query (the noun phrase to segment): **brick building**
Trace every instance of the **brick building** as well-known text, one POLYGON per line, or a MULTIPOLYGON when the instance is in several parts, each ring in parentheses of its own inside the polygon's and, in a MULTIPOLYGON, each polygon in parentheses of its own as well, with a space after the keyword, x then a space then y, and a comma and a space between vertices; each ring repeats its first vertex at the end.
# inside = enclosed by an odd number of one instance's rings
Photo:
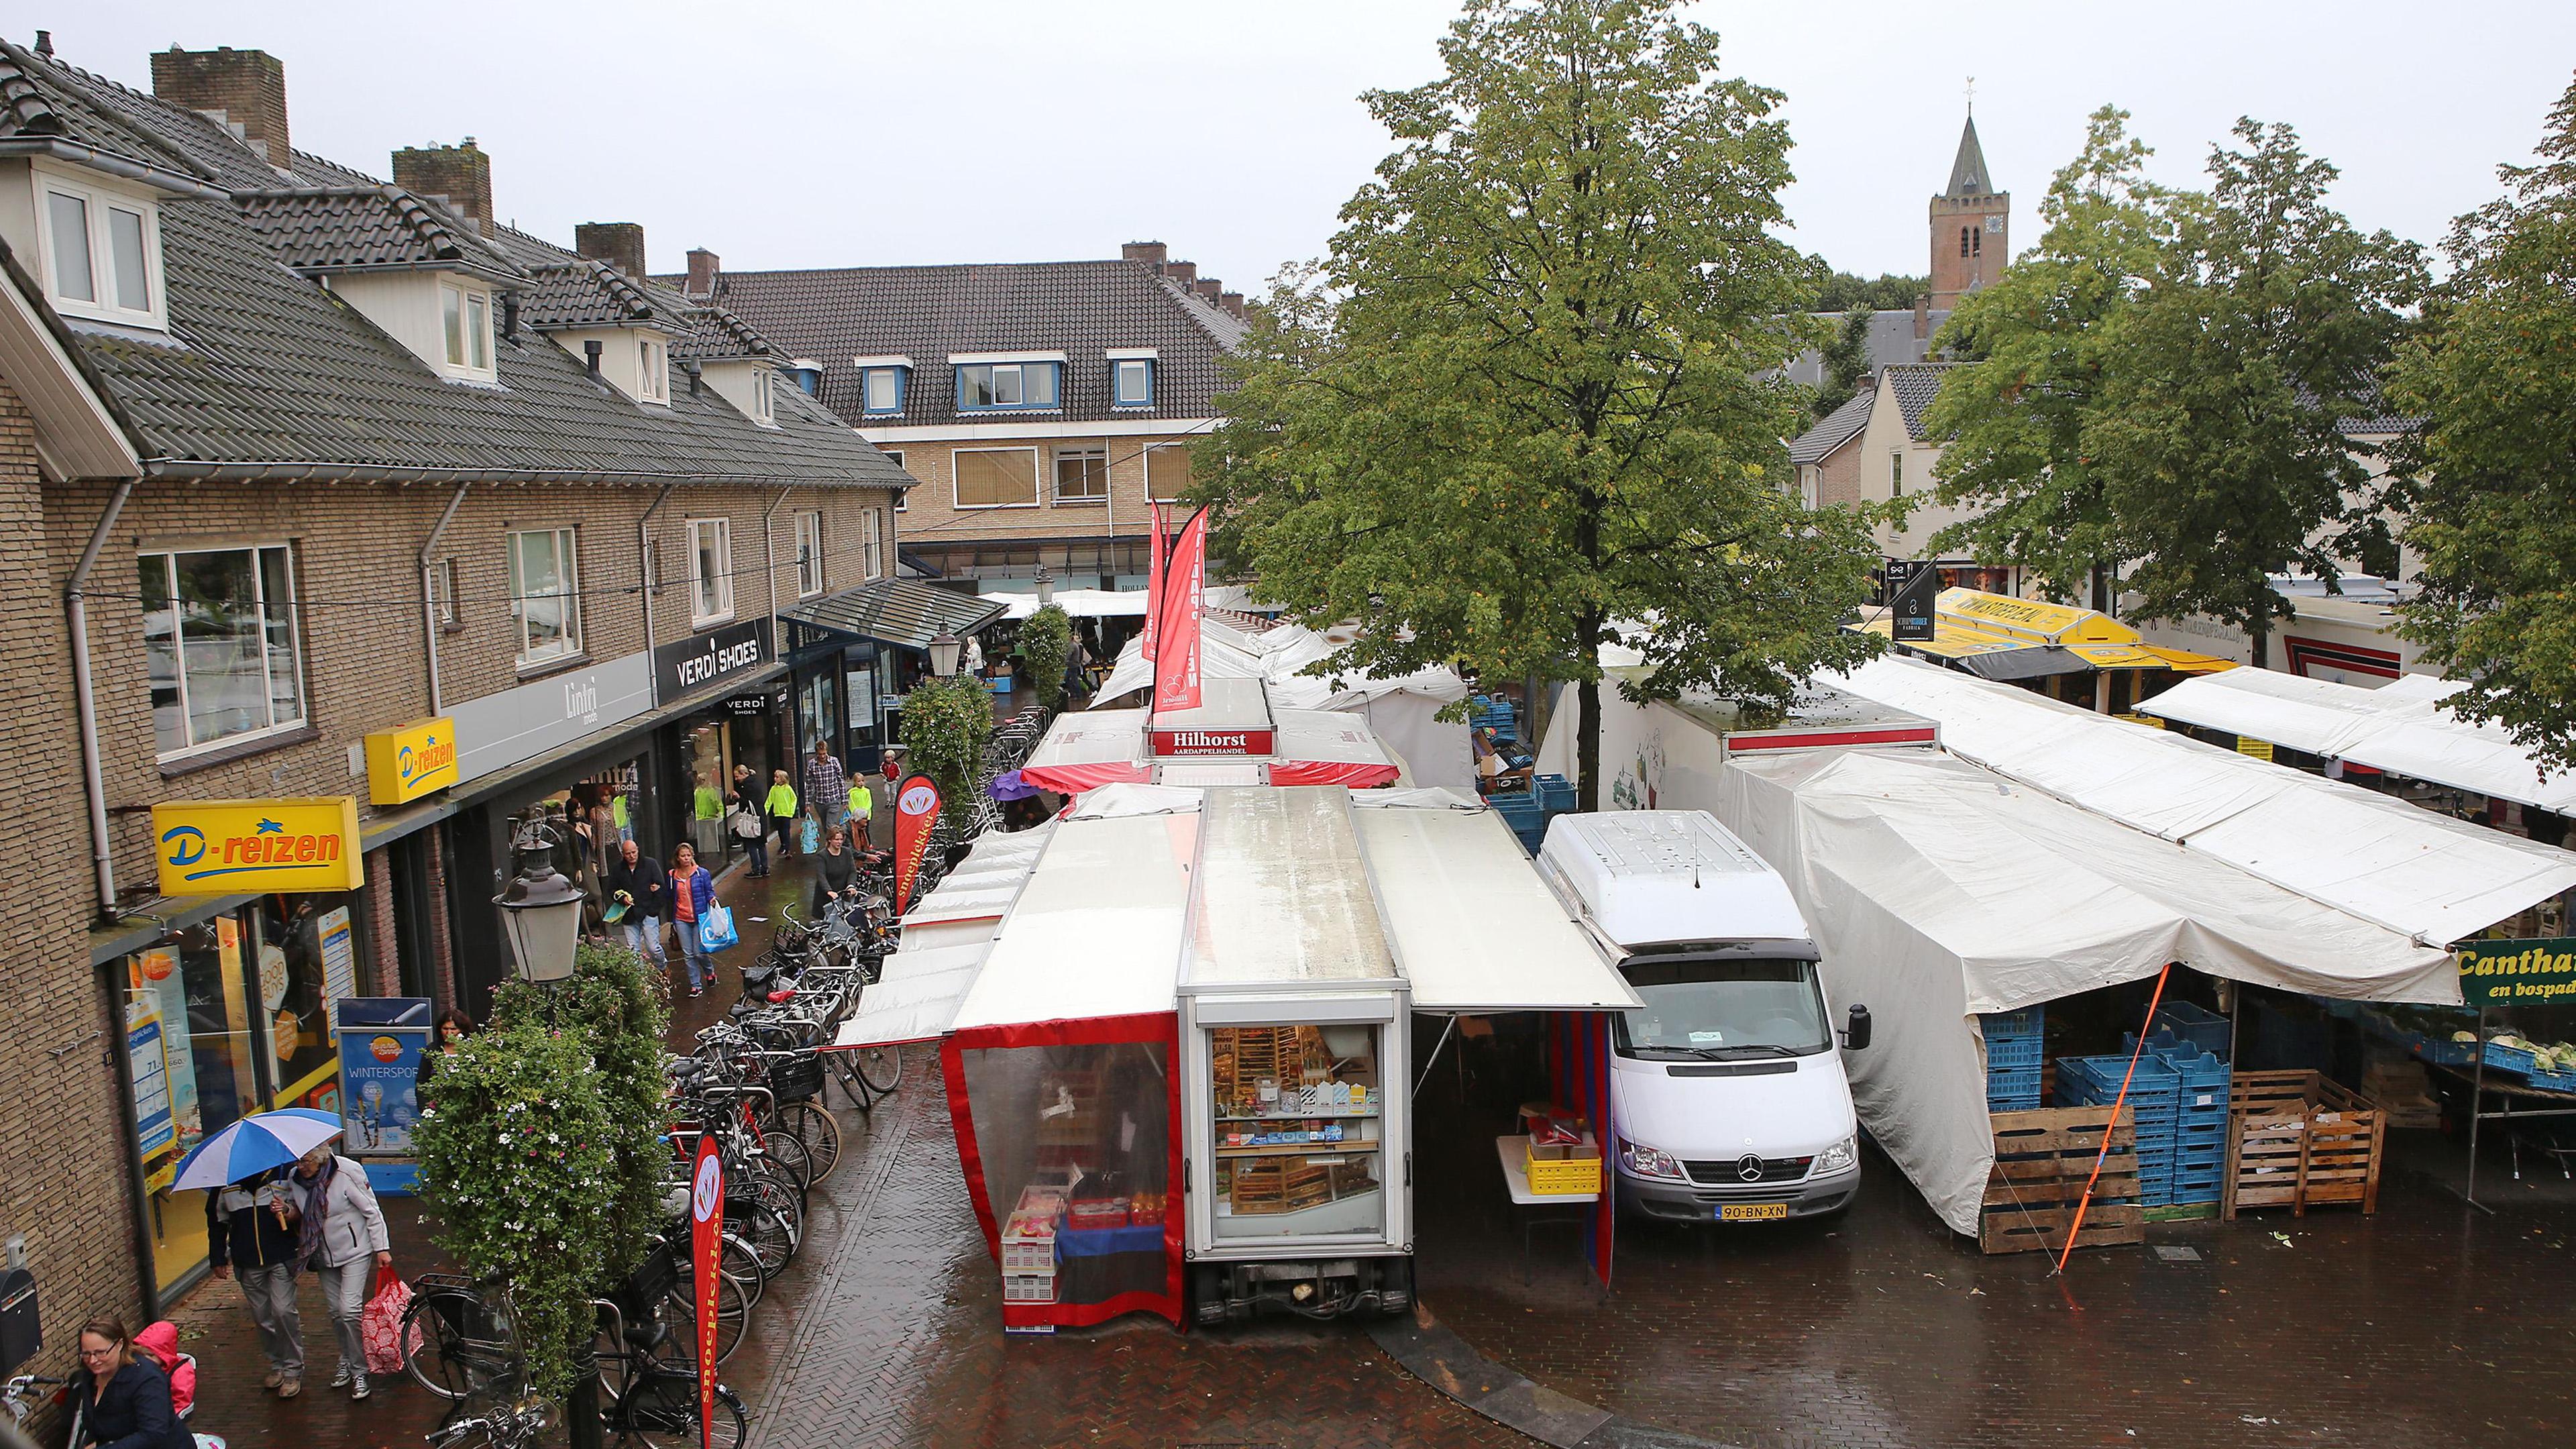
POLYGON ((778 350, 740 318, 646 278, 640 228, 602 225, 569 250, 495 223, 489 157, 471 142, 397 152, 391 183, 290 148, 283 67, 257 50, 157 54, 149 96, 11 44, 0 48, 0 607, 6 610, 26 866, 1 1012, 0 1129, 22 1152, 0 1191, 0 1238, 24 1236, 52 1348, 89 1312, 151 1313, 203 1269, 202 1199, 167 1189, 178 1156, 238 1115, 300 1102, 374 1122, 386 1101, 345 1102, 328 1024, 341 1000, 398 995, 477 1010, 511 965, 491 900, 513 868, 513 832, 538 820, 562 836, 555 863, 590 885, 619 833, 662 856, 684 836, 725 848, 695 807, 699 781, 869 742, 849 718, 899 688, 929 633, 978 627, 978 607, 893 578, 896 506, 909 482, 895 462, 783 379, 778 350), (784 618, 828 605, 902 627, 795 631, 784 618), (257 834, 226 838, 217 801, 247 801, 257 834))
POLYGON ((687 274, 665 279, 738 315, 783 346, 820 400, 890 454, 920 483, 906 498, 904 563, 918 574, 978 583, 1029 579, 1041 563, 1076 587, 1141 588, 1151 500, 1175 498, 1188 485, 1188 441, 1215 425, 1220 354, 1241 341, 1244 300, 1155 242, 1127 244, 1116 261, 726 272, 712 252, 692 250, 687 274))

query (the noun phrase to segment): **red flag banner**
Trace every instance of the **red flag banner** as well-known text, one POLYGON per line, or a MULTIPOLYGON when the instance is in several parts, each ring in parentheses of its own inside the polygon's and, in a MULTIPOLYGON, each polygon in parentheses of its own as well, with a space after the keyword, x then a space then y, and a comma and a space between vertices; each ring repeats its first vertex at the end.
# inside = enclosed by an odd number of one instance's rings
POLYGON ((942 805, 936 785, 924 774, 907 775, 895 793, 895 913, 899 916, 908 909, 931 834, 942 805))
POLYGON ((1182 527, 1165 572, 1163 596, 1156 611, 1160 614, 1155 676, 1154 707, 1156 713, 1198 709, 1202 702, 1200 617, 1205 573, 1206 511, 1203 507, 1182 527))
POLYGON ((1150 505, 1151 530, 1149 543, 1147 601, 1140 632, 1141 657, 1150 664, 1157 659, 1157 618, 1161 605, 1165 558, 1165 535, 1162 510, 1158 502, 1150 505))
POLYGON ((711 1449, 717 1376, 720 1261, 723 1230, 724 1173, 715 1131, 702 1132, 691 1189, 693 1281, 697 1338, 698 1394, 702 1449, 711 1449))

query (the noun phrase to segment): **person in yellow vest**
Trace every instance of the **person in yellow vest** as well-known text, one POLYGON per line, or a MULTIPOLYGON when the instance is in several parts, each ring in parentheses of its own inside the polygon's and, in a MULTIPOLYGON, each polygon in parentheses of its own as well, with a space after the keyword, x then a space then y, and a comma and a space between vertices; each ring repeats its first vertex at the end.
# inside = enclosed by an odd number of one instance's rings
POLYGON ((796 792, 789 781, 789 772, 783 768, 773 770, 773 782, 766 796, 764 807, 770 823, 777 831, 782 858, 792 858, 798 854, 796 844, 799 804, 796 792))
POLYGON ((848 791, 848 827, 850 838, 863 844, 869 838, 874 802, 873 793, 864 776, 852 776, 848 791))

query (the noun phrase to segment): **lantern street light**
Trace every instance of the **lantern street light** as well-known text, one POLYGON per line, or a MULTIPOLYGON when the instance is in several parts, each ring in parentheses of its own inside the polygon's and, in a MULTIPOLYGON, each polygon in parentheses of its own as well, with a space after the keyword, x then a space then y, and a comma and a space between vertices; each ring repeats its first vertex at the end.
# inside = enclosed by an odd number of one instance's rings
POLYGON ((542 822, 533 818, 521 823, 513 839, 513 853, 518 859, 518 874, 493 902, 499 907, 520 980, 546 985, 569 978, 574 969, 585 892, 553 868, 551 852, 562 839, 542 822))
POLYGON ((1054 603, 1055 577, 1044 562, 1040 562, 1034 577, 1038 605, 1043 608, 1054 603))
POLYGON ((964 642, 952 633, 944 629, 928 645, 931 671, 936 678, 945 679, 953 677, 957 673, 964 642))

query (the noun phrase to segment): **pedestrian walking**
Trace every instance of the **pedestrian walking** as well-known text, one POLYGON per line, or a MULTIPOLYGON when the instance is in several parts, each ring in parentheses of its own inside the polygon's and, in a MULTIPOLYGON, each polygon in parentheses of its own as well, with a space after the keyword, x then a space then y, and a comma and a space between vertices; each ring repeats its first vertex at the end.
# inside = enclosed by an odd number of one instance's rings
POLYGON ((772 771, 772 782, 764 801, 766 822, 777 831, 779 850, 783 858, 794 858, 799 854, 795 838, 799 811, 797 794, 790 782, 788 769, 780 768, 772 771))
POLYGON ((207 1194, 209 1252, 212 1277, 237 1279, 270 1369, 262 1385, 284 1399, 300 1395, 305 1358, 295 1286, 300 1235, 295 1224, 297 1196, 283 1168, 274 1168, 207 1194))
POLYGON ((819 827, 826 830, 843 822, 841 817, 846 808, 846 773, 840 760, 831 753, 827 740, 818 739, 804 769, 804 797, 819 827))
POLYGON ((729 829, 746 850, 751 868, 749 874, 755 878, 768 876, 769 872, 766 848, 765 806, 757 791, 755 776, 748 765, 736 764, 733 773, 733 793, 727 819, 729 829))
POLYGON ((848 792, 847 832, 853 851, 863 848, 869 836, 870 824, 875 811, 875 793, 866 776, 853 774, 848 792))
POLYGON ((825 831, 821 850, 815 858, 817 870, 813 910, 815 920, 822 921, 828 902, 850 889, 856 877, 857 855, 848 845, 846 826, 834 826, 825 831))
POLYGON ((666 874, 659 861, 643 853, 639 844, 630 838, 623 841, 609 871, 608 886, 612 902, 624 908, 617 922, 624 930, 628 948, 648 960, 657 972, 666 967, 660 924, 668 915, 665 905, 669 895, 666 874))
POLYGON ((699 865, 692 844, 683 841, 676 849, 668 881, 673 923, 689 978, 689 996, 700 997, 714 977, 713 962, 700 937, 698 925, 715 902, 713 879, 709 871, 699 865))
POLYGON ((101 1316, 84 1324, 78 1336, 78 1367, 69 1379, 69 1390, 80 1407, 79 1444, 114 1449, 193 1449, 194 1438, 178 1422, 169 1380, 160 1369, 137 1354, 122 1321, 101 1316))
POLYGON ((435 1023, 431 1040, 421 1054, 416 1068, 415 1097, 424 1109, 427 1105, 428 1087, 433 1077, 449 1057, 456 1052, 472 1029, 472 1021, 460 1010, 451 1009, 439 1017, 435 1023))
POLYGON ((904 774, 906 753, 901 745, 888 745, 881 751, 878 773, 862 778, 870 789, 875 807, 863 835, 854 838, 854 848, 882 851, 892 849, 895 794, 904 774))
POLYGON ((293 1172, 299 1194, 298 1249, 300 1260, 315 1271, 338 1343, 340 1362, 330 1386, 349 1388, 352 1400, 364 1400, 371 1395, 361 1323, 374 1267, 390 1267, 392 1259, 385 1221, 362 1164, 333 1152, 328 1141, 304 1155, 293 1172))

